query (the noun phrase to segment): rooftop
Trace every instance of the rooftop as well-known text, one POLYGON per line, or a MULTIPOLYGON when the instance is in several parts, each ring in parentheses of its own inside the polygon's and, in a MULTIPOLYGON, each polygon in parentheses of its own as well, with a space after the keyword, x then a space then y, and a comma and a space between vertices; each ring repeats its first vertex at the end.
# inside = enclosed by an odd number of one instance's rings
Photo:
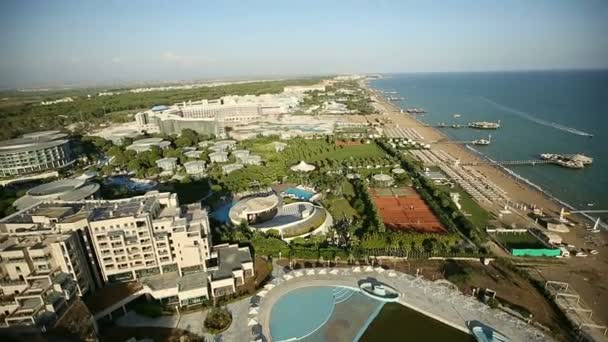
POLYGON ((212 273, 212 279, 216 280, 219 279, 223 279, 232 277, 232 271, 242 269, 242 263, 251 262, 251 255, 248 248, 241 249, 235 245, 229 246, 220 246, 216 247, 218 254, 218 269, 212 273))

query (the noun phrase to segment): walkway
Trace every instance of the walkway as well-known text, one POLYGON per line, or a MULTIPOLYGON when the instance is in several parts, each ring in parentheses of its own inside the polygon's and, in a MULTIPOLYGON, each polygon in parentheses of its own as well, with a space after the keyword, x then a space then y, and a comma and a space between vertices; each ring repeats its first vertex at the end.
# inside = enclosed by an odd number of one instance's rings
POLYGON ((116 324, 120 326, 137 327, 153 327, 176 328, 183 329, 204 337, 206 341, 248 341, 248 336, 251 336, 250 329, 247 325, 247 314, 249 298, 234 302, 227 305, 233 316, 233 321, 229 329, 219 335, 215 335, 207 333, 204 327, 204 320, 208 310, 186 313, 181 315, 163 316, 156 318, 151 318, 139 315, 133 311, 129 311, 126 315, 117 319, 116 324))
POLYGON ((261 291, 251 299, 249 322, 253 329, 258 325, 262 335, 252 337, 259 337, 270 341, 270 320, 272 307, 281 296, 292 290, 307 286, 328 286, 335 285, 353 287, 358 288, 357 282, 362 279, 369 278, 374 278, 395 288, 401 293, 400 303, 456 328, 468 333, 466 326, 467 321, 477 320, 508 336, 514 341, 552 341, 552 339, 530 325, 499 310, 492 309, 486 305, 471 297, 467 297, 445 281, 432 281, 395 271, 390 271, 369 266, 348 268, 326 269, 317 268, 292 271, 284 274, 278 265, 275 265, 275 277, 270 284, 266 285, 266 290, 261 291))

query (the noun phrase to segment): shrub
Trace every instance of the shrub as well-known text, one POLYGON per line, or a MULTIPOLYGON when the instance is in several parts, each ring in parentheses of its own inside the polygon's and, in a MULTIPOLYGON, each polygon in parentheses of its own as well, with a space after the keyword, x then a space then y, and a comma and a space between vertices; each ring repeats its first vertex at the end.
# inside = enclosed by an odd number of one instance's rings
POLYGON ((211 333, 215 334, 219 333, 228 329, 231 324, 232 320, 232 316, 230 311, 225 308, 212 308, 208 313, 204 321, 204 325, 207 330, 211 333))

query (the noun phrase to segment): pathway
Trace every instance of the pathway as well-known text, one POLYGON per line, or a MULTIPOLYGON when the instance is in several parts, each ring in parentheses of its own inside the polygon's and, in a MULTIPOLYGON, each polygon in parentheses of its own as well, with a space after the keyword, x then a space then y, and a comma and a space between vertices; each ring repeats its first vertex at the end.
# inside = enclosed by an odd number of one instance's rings
POLYGON ((136 327, 153 327, 176 328, 187 330, 198 335, 205 337, 206 341, 246 341, 251 334, 250 329, 247 325, 247 312, 250 298, 245 298, 227 305, 233 316, 233 321, 229 329, 218 335, 214 335, 206 332, 203 323, 208 310, 186 313, 181 315, 163 316, 156 318, 150 318, 145 316, 139 315, 133 311, 129 311, 126 315, 117 319, 116 324, 121 326, 136 327))

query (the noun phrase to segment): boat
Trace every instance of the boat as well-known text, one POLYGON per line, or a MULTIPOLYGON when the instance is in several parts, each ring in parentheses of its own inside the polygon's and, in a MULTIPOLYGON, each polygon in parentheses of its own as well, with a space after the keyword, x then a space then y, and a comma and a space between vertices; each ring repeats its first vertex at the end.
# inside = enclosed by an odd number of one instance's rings
POLYGON ((477 342, 508 342, 512 340, 510 338, 500 333, 494 329, 482 323, 475 321, 470 321, 466 324, 477 342))
POLYGON ((501 122, 500 120, 497 122, 489 122, 485 121, 471 122, 468 125, 468 127, 476 129, 497 129, 501 127, 501 122))
POLYGON ((455 129, 459 128, 462 128, 462 125, 458 124, 452 124, 451 127, 453 128, 457 128, 455 129))
POLYGON ((580 154, 570 155, 567 154, 565 155, 549 153, 545 153, 540 155, 541 159, 549 161, 561 166, 569 168, 581 169, 593 162, 593 158, 588 157, 580 154))
POLYGON ((489 134, 488 139, 482 139, 484 138, 473 140, 473 142, 471 142, 475 145, 489 145, 491 142, 491 134, 490 136, 489 134))
POLYGON ((453 116, 454 118, 458 118, 462 116, 459 114, 454 114, 453 116))
POLYGON ((407 108, 406 111, 407 112, 411 114, 423 114, 427 112, 423 109, 419 108, 407 108))

